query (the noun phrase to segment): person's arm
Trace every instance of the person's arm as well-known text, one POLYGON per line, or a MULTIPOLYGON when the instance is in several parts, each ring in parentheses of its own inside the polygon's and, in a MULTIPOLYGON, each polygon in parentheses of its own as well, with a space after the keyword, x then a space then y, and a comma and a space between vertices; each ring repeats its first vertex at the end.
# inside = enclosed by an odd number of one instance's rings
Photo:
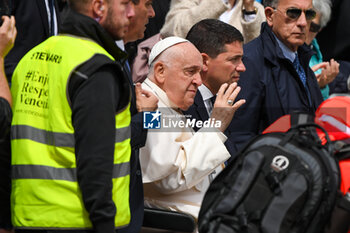
POLYGON ((339 61, 338 61, 340 65, 339 66, 339 74, 338 74, 333 82, 329 83, 329 93, 330 95, 336 93, 346 93, 350 92, 350 75, 349 77, 350 71, 350 62, 341 60, 339 61))
POLYGON ((138 149, 144 146, 147 138, 147 129, 144 129, 143 126, 143 113, 141 112, 139 112, 137 113, 131 117, 131 146, 133 150, 138 149))
POLYGON ((131 143, 132 149, 138 149, 144 146, 146 141, 147 135, 147 129, 143 129, 143 112, 148 111, 154 111, 157 109, 158 105, 158 99, 152 92, 142 89, 141 84, 142 83, 136 83, 134 87, 135 88, 136 106, 138 112, 136 114, 132 115, 131 122, 131 143))
POLYGON ((322 89, 323 88, 328 84, 332 82, 339 73, 339 63, 333 59, 332 59, 328 62, 323 62, 313 66, 313 67, 310 68, 315 72, 320 69, 322 69, 320 74, 315 74, 315 75, 320 88, 322 89))
POLYGON ((12 104, 12 99, 7 79, 6 78, 4 70, 4 59, 5 57, 11 49, 13 47, 17 32, 15 25, 15 19, 12 15, 10 19, 7 15, 2 17, 3 22, 2 26, 0 28, 0 96, 8 101, 11 106, 12 104))
POLYGON ((255 13, 253 18, 251 15, 248 15, 242 12, 242 16, 244 16, 240 19, 242 26, 242 28, 243 32, 242 32, 244 39, 244 43, 247 43, 260 35, 261 26, 262 22, 266 21, 265 13, 264 11, 264 7, 259 3, 254 0, 243 0, 243 4, 242 5, 245 10, 245 12, 249 12, 256 11, 256 15, 255 13))
POLYGON ((10 137, 10 130, 12 114, 11 109, 12 99, 7 79, 4 70, 4 58, 13 46, 17 33, 15 25, 15 19, 13 16, 10 18, 6 16, 2 16, 3 23, 0 29, 0 112, 0 176, 0 207, 0 233, 10 233, 12 226, 11 221, 10 204, 11 182, 10 172, 11 162, 10 137))
POLYGON ((114 68, 110 67, 105 67, 84 81, 71 80, 70 85, 75 86, 74 94, 72 94, 72 120, 75 132, 75 138, 76 142, 75 149, 77 164, 77 175, 79 186, 82 192, 82 196, 85 208, 88 212, 96 233, 114 233, 115 229, 114 220, 116 212, 116 208, 112 198, 112 177, 114 156, 115 140, 115 115, 117 108, 117 104, 120 99, 120 92, 116 83, 116 79, 113 75, 114 68))
MULTIPOLYGON (((11 108, 12 104, 12 98, 9 86, 8 81, 5 74, 4 69, 4 58, 2 57, 0 57, 0 98, 2 98, 6 100, 10 106, 11 108)), ((1 37, 0 40, 1 42, 1 37)))
POLYGON ((229 4, 224 4, 222 0, 172 0, 171 5, 164 24, 160 32, 163 37, 173 36, 177 36, 185 38, 188 32, 193 25, 203 19, 210 18, 214 18, 216 19, 230 7, 229 4))
POLYGON ((220 131, 208 132, 203 132, 200 130, 192 136, 191 132, 185 132, 181 133, 175 131, 179 131, 182 129, 174 129, 174 132, 149 132, 147 136, 146 146, 140 149, 140 159, 144 183, 153 183, 155 188, 161 193, 168 194, 179 192, 189 189, 201 182, 207 176, 217 167, 224 163, 230 156, 224 145, 226 138, 220 131))
POLYGON ((0 98, 4 98, 10 105, 11 107, 12 105, 12 97, 10 91, 10 90, 7 79, 4 72, 4 59, 2 58, 0 58, 0 93, 0 98))

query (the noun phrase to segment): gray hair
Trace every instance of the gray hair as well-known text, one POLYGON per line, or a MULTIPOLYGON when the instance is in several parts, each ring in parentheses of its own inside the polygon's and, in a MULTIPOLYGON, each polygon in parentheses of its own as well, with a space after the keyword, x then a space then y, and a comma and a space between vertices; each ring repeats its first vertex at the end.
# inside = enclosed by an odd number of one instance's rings
POLYGON ((329 21, 331 16, 331 8, 332 4, 330 0, 313 0, 313 7, 320 16, 320 24, 321 28, 325 27, 329 21))

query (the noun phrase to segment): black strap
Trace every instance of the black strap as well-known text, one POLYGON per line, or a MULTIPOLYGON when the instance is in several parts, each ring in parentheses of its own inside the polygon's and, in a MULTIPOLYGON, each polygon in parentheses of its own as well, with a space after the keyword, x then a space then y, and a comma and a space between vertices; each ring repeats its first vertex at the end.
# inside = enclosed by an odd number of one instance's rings
MULTIPOLYGON (((269 173, 265 175, 266 180, 272 192, 277 195, 278 194, 281 192, 281 181, 284 179, 280 178, 279 173, 273 172, 274 171, 270 171, 269 173)), ((282 172, 284 171, 280 172, 280 173, 284 173, 282 172)))
MULTIPOLYGON (((321 130, 325 135, 326 141, 327 141, 325 145, 324 146, 331 151, 331 141, 327 132, 324 128, 317 124, 313 123, 305 123, 307 124, 302 124, 291 127, 292 128, 288 131, 299 130, 300 128, 304 128, 309 130, 309 132, 311 128, 317 128, 321 130)), ((318 136, 314 136, 318 138, 319 140, 318 136)))
POLYGON ((50 13, 50 34, 51 36, 55 35, 55 24, 54 9, 54 0, 48 0, 48 2, 50 13))
POLYGON ((290 115, 291 117, 291 127, 293 127, 301 124, 314 123, 314 116, 309 113, 299 112, 294 112, 290 115))
POLYGON ((215 95, 211 97, 210 100, 213 106, 214 106, 215 101, 216 99, 216 95, 215 95))

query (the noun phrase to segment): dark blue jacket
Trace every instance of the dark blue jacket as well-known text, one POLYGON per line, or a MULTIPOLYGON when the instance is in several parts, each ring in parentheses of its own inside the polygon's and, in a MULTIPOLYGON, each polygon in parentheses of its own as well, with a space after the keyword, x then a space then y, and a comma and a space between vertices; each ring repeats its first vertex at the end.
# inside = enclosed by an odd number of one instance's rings
POLYGON ((306 74, 308 87, 311 99, 311 104, 309 103, 307 93, 291 61, 285 58, 269 26, 263 22, 260 36, 244 46, 244 57, 243 61, 246 67, 246 71, 242 73, 238 84, 242 89, 237 99, 244 98, 246 102, 236 113, 229 127, 231 132, 230 139, 239 147, 246 143, 251 137, 260 133, 278 118, 294 111, 300 111, 313 113, 322 101, 322 96, 317 81, 313 72, 309 67, 309 61, 313 52, 305 45, 298 47, 298 53, 300 62, 303 67, 306 74))
POLYGON ((337 62, 340 64, 339 69, 339 73, 336 77, 329 85, 330 93, 329 92, 330 95, 336 93, 349 93, 348 83, 347 83, 350 76, 350 62, 346 61, 338 60, 337 62))
POLYGON ((130 172, 130 196, 129 200, 131 214, 131 218, 129 226, 125 228, 118 230, 118 233, 138 233, 141 229, 143 221, 144 209, 144 200, 143 189, 142 176, 140 164, 139 159, 139 148, 143 147, 145 144, 147 136, 147 130, 143 128, 143 113, 137 111, 136 102, 136 97, 135 88, 132 79, 131 74, 125 63, 124 66, 124 71, 129 81, 130 86, 132 91, 132 95, 130 108, 131 116, 131 145, 130 172))

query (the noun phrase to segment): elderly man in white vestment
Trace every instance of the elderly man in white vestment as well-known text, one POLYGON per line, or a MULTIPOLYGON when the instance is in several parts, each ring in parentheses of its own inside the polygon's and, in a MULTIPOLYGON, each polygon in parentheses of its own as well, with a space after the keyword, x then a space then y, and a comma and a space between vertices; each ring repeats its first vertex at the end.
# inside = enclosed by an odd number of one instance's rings
POLYGON ((207 126, 196 132, 188 125, 179 123, 180 121, 189 123, 181 110, 186 110, 193 104, 197 89, 202 83, 200 74, 202 67, 202 58, 200 53, 193 44, 186 40, 178 37, 169 37, 155 44, 151 52, 149 61, 150 73, 141 87, 152 92, 159 98, 158 109, 162 119, 169 117, 165 122, 171 128, 152 129, 148 130, 146 145, 140 151, 140 158, 143 175, 145 202, 146 206, 173 210, 187 213, 197 218, 203 197, 214 174, 221 171, 224 163, 230 156, 224 144, 227 138, 223 133, 229 124, 236 110, 243 104, 245 100, 234 101, 240 90, 236 83, 222 85, 217 95, 212 113, 207 126), (171 124, 170 120, 176 122, 171 124))

